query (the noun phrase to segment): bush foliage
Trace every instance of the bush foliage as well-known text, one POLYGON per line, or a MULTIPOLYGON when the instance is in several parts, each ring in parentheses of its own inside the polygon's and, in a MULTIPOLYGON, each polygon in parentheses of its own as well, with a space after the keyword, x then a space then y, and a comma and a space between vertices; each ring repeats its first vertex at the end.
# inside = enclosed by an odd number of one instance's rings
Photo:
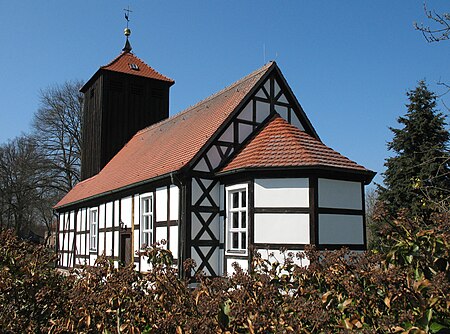
MULTIPOLYGON (((419 230, 413 227, 418 226, 405 215, 390 224, 389 238, 391 246, 387 252, 356 254, 347 250, 319 252, 311 248, 300 254, 285 253, 284 264, 254 256, 252 271, 246 272, 237 267, 231 277, 212 278, 197 276, 198 285, 194 288, 185 280, 181 279, 170 264, 171 256, 166 250, 149 248, 146 254, 153 263, 153 269, 146 273, 138 273, 132 266, 116 268, 109 259, 100 256, 96 266, 76 269, 69 275, 64 275, 53 268, 55 257, 48 249, 19 240, 9 231, 0 232, 0 326, 5 333, 29 332, 38 333, 306 333, 342 333, 355 331, 365 333, 444 333, 450 326, 449 216, 444 214, 434 217, 432 228, 419 230), (295 256, 306 256, 311 263, 307 268, 294 265, 295 256)), ((188 260, 185 264, 187 270, 195 263, 188 260)))

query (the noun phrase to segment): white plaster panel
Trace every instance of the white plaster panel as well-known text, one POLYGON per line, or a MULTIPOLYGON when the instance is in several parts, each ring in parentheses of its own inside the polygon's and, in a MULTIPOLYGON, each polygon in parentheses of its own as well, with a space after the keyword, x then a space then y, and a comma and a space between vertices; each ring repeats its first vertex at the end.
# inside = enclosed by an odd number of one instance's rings
POLYGON ((120 225, 120 221, 121 217, 119 216, 120 210, 120 200, 116 200, 114 204, 114 227, 119 227, 120 225))
POLYGON ((105 204, 101 204, 99 207, 98 216, 98 228, 100 229, 104 229, 105 227, 105 216, 106 212, 105 207, 106 207, 105 204))
POLYGON ((245 120, 252 121, 253 115, 253 110, 252 106, 253 102, 251 100, 240 113, 238 117, 240 119, 245 120))
POLYGON ((111 202, 107 202, 105 206, 106 213, 105 211, 106 217, 106 227, 109 228, 113 226, 113 203, 111 202))
POLYGON ((248 124, 244 124, 240 123, 238 126, 239 130, 239 143, 242 143, 253 131, 253 126, 248 124))
MULTIPOLYGON (((160 242, 163 240, 167 241, 167 227, 156 227, 156 232, 155 239, 156 237, 156 242, 160 242)), ((167 242, 165 245, 161 245, 162 248, 167 249, 167 242)))
POLYGON ((275 105, 275 110, 284 120, 288 121, 288 108, 284 106, 275 105))
POLYGON ((326 179, 319 178, 318 183, 318 193, 319 207, 334 208, 355 209, 359 210, 362 209, 362 203, 361 182, 354 182, 338 180, 326 179))
POLYGON ((97 258, 97 255, 95 254, 91 254, 89 257, 89 265, 93 266, 94 265, 97 258))
POLYGON ((179 243, 178 236, 178 227, 176 226, 171 226, 170 229, 170 251, 171 251, 174 258, 175 259, 179 258, 178 257, 178 241, 179 243))
POLYGON ((271 243, 282 244, 286 243, 293 244, 310 244, 309 218, 309 214, 254 214, 254 243, 271 243))
POLYGON ((219 153, 218 148, 215 146, 213 146, 208 150, 207 155, 208 159, 213 169, 217 167, 221 161, 221 157, 219 153))
POLYGON ((178 220, 179 216, 179 189, 177 186, 171 185, 170 188, 170 220, 178 220))
POLYGON ((299 119, 296 114, 292 111, 291 112, 291 124, 299 129, 303 131, 305 130, 299 119))
POLYGON ((69 224, 68 226, 70 230, 71 228, 71 230, 75 228, 75 212, 73 211, 71 211, 69 217, 69 224))
POLYGON ((225 227, 225 220, 223 216, 219 216, 219 241, 220 243, 224 243, 225 227))
MULTIPOLYGON (((219 238, 219 218, 217 214, 210 223, 209 226, 209 227, 211 231, 218 240, 219 238)), ((206 221, 211 217, 212 213, 200 213, 200 214, 205 222, 206 221)), ((202 240, 211 240, 211 238, 209 234, 205 231, 200 238, 202 240)))
POLYGON ((255 179, 254 190, 254 199, 255 207, 309 207, 309 182, 307 178, 285 178, 281 179, 255 179))
POLYGON ((203 171, 208 172, 209 170, 209 169, 206 163, 204 158, 202 158, 197 164, 194 169, 194 170, 199 171, 203 171))
POLYGON ((261 256, 262 259, 269 260, 270 264, 277 262, 283 264, 286 258, 288 253, 292 252, 293 254, 293 261, 296 265, 304 267, 308 266, 310 263, 309 259, 297 257, 297 254, 300 254, 305 252, 302 250, 289 250, 284 253, 280 252, 280 250, 274 249, 258 249, 257 251, 261 256))
POLYGON ((219 206, 220 210, 224 210, 225 204, 225 189, 224 185, 221 184, 219 190, 219 206))
POLYGON ((268 93, 269 95, 270 93, 270 80, 267 80, 264 85, 264 87, 268 93))
POLYGON ((106 241, 105 254, 108 256, 113 256, 112 242, 113 234, 112 232, 106 232, 106 241))
POLYGON ((168 201, 167 187, 163 187, 161 188, 157 188, 156 191, 156 221, 167 221, 167 199, 168 201))
POLYGON ((63 238, 64 234, 62 233, 58 233, 58 249, 60 250, 64 250, 63 238))
POLYGON ((81 231, 83 221, 82 220, 82 209, 80 209, 76 211, 76 221, 75 228, 77 232, 81 231))
POLYGON ((343 215, 323 214, 319 214, 318 230, 319 234, 319 244, 364 244, 363 217, 359 215, 343 215))
POLYGON ((248 260, 246 259, 239 259, 231 258, 233 259, 227 258, 226 261, 227 267, 226 265, 227 271, 227 275, 232 276, 235 272, 234 268, 233 267, 233 263, 237 262, 236 263, 245 271, 248 270, 248 260))
POLYGON ((284 94, 283 94, 279 97, 278 101, 284 103, 289 103, 284 94))
POLYGON ((274 84, 274 94, 275 96, 278 95, 278 94, 280 91, 281 90, 279 86, 277 81, 275 79, 274 84))
POLYGON ((132 232, 134 237, 134 242, 132 252, 132 254, 135 254, 135 251, 141 249, 140 237, 140 233, 139 229, 137 229, 132 232))
MULTIPOLYGON (((136 225, 140 224, 140 195, 133 195, 134 199, 134 225, 136 225)), ((133 216, 132 219, 133 221, 133 216)))
POLYGON ((202 226, 202 224, 194 213, 191 213, 191 238, 193 239, 196 237, 200 230, 202 226))
POLYGON ((266 119, 269 116, 270 112, 270 104, 265 102, 257 101, 256 104, 256 120, 259 124, 260 123, 266 119))
POLYGON ((86 244, 86 238, 85 234, 81 235, 80 236, 79 246, 80 248, 80 254, 82 255, 86 255, 88 251, 86 244))
POLYGON ((256 94, 257 97, 263 98, 267 99, 268 98, 262 89, 259 89, 257 93, 256 94))
MULTIPOLYGON (((210 202, 210 201, 207 196, 201 203, 200 205, 207 206, 209 206, 214 205, 219 206, 219 201, 220 195, 219 190, 220 192, 220 187, 218 183, 210 190, 209 194, 213 201, 213 203, 210 202)), ((205 183, 208 181, 208 185, 211 183, 210 180, 205 180, 201 180, 205 183)), ((205 187, 207 186, 206 184, 205 187)))
POLYGON ((131 197, 127 197, 122 199, 121 200, 121 215, 120 219, 123 223, 129 227, 131 227, 131 215, 132 209, 131 211, 132 206, 131 202, 131 197))
POLYGON ((106 254, 105 247, 104 249, 104 244, 105 232, 98 232, 98 250, 98 254, 101 255, 106 254))
POLYGON ((119 240, 120 234, 119 236, 119 231, 114 231, 114 252, 113 256, 119 256, 120 253, 119 248, 119 240))
POLYGON ((196 179, 193 178, 192 181, 191 194, 192 200, 191 204, 194 205, 196 204, 203 192, 202 191, 196 180, 196 179))
POLYGON ((76 213, 76 225, 75 227, 76 231, 80 231, 81 230, 82 220, 82 210, 77 210, 76 213))
MULTIPOLYGON (((216 275, 219 270, 219 248, 216 248, 211 256, 209 260, 209 262, 216 275)), ((205 257, 207 255, 211 248, 210 247, 202 246, 204 247, 199 247, 205 257)), ((203 267, 205 268, 203 269, 207 274, 208 275, 212 275, 212 274, 207 267, 203 267)))
POLYGON ((221 136, 220 135, 219 141, 229 142, 233 142, 234 138, 234 134, 233 125, 230 125, 224 132, 221 136))
POLYGON ((199 267, 201 265, 202 261, 200 257, 195 249, 196 248, 191 247, 191 257, 195 262, 196 263, 196 267, 191 270, 191 273, 194 274, 199 267))

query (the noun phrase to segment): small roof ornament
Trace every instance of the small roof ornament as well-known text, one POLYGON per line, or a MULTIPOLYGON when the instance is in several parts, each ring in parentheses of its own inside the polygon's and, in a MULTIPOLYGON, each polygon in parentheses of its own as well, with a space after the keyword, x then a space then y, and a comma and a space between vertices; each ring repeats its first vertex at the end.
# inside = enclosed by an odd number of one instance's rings
POLYGON ((127 22, 127 26, 124 30, 124 34, 126 37, 126 42, 124 47, 122 50, 122 51, 127 52, 131 52, 132 48, 130 43, 129 41, 129 37, 131 34, 131 28, 130 30, 128 26, 129 24, 129 16, 130 12, 133 12, 129 9, 129 5, 127 9, 124 9, 125 13, 125 18, 127 22))

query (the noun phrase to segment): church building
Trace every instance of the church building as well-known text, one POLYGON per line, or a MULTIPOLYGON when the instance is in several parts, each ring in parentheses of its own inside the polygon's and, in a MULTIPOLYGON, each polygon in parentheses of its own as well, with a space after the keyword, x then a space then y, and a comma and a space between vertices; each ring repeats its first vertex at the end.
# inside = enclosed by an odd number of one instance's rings
POLYGON ((179 113, 169 118, 169 91, 174 81, 155 70, 133 54, 127 37, 127 42, 121 54, 94 74, 81 89, 84 94, 82 162, 82 180, 54 206, 58 215, 57 245, 60 268, 70 268, 80 265, 93 265, 99 255, 104 254, 118 265, 133 262, 138 270, 148 270, 147 259, 139 255, 139 251, 147 246, 164 240, 164 247, 171 251, 181 272, 183 261, 192 257, 198 266, 194 270, 215 276, 233 272, 232 263, 236 262, 244 269, 248 268, 254 251, 267 258, 270 254, 281 257, 280 248, 299 253, 309 244, 321 249, 336 249, 344 246, 354 250, 366 250, 364 187, 372 181, 375 173, 338 153, 322 142, 276 63, 270 62, 229 86, 179 113))

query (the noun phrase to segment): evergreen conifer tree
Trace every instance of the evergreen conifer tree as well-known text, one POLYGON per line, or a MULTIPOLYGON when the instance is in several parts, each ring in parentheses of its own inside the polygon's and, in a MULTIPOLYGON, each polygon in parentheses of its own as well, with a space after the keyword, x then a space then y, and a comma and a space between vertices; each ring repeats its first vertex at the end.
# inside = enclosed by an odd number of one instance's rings
POLYGON ((406 208, 411 215, 422 218, 426 220, 433 211, 432 203, 438 203, 448 196, 450 187, 450 158, 448 146, 450 136, 446 127, 445 116, 436 110, 436 95, 429 91, 425 82, 421 80, 415 89, 407 93, 409 101, 406 116, 398 118, 398 122, 404 126, 400 129, 390 128, 394 135, 393 140, 387 144, 388 149, 394 152, 394 156, 386 159, 385 165, 387 169, 384 173, 384 186, 378 185, 379 198, 383 203, 391 216, 396 216, 400 209, 406 208))

